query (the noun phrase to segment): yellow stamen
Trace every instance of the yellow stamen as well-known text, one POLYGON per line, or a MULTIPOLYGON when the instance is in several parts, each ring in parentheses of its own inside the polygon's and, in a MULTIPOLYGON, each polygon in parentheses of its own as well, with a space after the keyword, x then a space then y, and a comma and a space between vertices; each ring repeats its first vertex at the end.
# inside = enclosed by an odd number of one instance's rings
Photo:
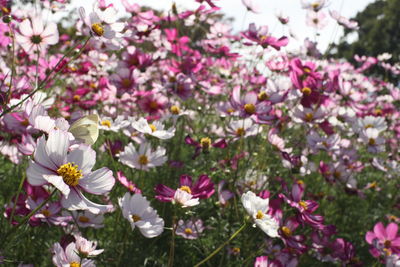
POLYGON ((244 136, 246 132, 244 128, 238 128, 236 131, 236 135, 239 136, 244 136))
POLYGON ((130 87, 132 85, 132 81, 130 79, 126 78, 122 80, 121 83, 123 87, 130 87))
POLYGON ((141 217, 135 214, 131 215, 132 220, 135 222, 137 222, 141 220, 141 217))
POLYGON ((256 215, 256 219, 261 219, 265 216, 263 212, 260 210, 258 210, 256 215))
POLYGON ((192 194, 192 192, 190 188, 191 187, 185 186, 181 186, 179 189, 186 192, 190 194, 192 194))
POLYGON ((70 267, 81 267, 81 264, 77 262, 71 262, 70 265, 70 267))
POLYGON ((373 128, 373 125, 372 124, 368 124, 364 126, 365 129, 372 128, 373 128))
POLYGON ((104 29, 101 23, 95 23, 93 24, 92 24, 91 28, 94 33, 98 36, 103 36, 104 32, 104 29))
POLYGON ((255 105, 253 104, 245 104, 244 107, 245 112, 248 114, 250 114, 250 115, 255 113, 256 109, 255 105))
POLYGON ((79 216, 78 219, 78 221, 83 223, 87 223, 91 220, 87 217, 85 216, 79 216))
POLYGON ((291 236, 292 234, 292 232, 288 227, 284 226, 282 227, 281 228, 282 233, 283 232, 285 236, 291 236))
POLYGON ((138 161, 140 165, 147 165, 149 162, 148 157, 145 155, 140 155, 138 161))
POLYGON ((24 119, 24 120, 20 122, 21 125, 27 127, 29 124, 29 120, 28 119, 24 119))
POLYGON ((304 95, 310 95, 312 93, 312 89, 308 87, 304 87, 301 91, 304 95))
POLYGON ((58 168, 57 173, 59 175, 63 177, 64 182, 70 186, 77 186, 79 182, 79 179, 83 177, 82 172, 82 171, 78 169, 78 166, 73 164, 74 163, 68 163, 63 165, 58 168))
POLYGON ((202 148, 204 149, 208 149, 211 145, 211 139, 207 137, 203 138, 201 138, 200 143, 202 148))
POLYGON ((193 233, 192 229, 188 228, 187 227, 184 231, 185 233, 189 235, 193 234, 193 233))
POLYGON ((155 125, 153 124, 149 124, 149 128, 150 127, 152 132, 155 132, 157 129, 155 125))
POLYGON ((261 101, 267 100, 269 98, 268 94, 264 91, 262 93, 261 91, 258 95, 258 100, 261 101))
POLYGON ((376 142, 374 138, 370 138, 368 142, 368 144, 372 146, 376 144, 376 142))
POLYGON ((232 253, 235 254, 239 254, 241 250, 240 249, 239 247, 236 247, 232 248, 232 253))
POLYGON ((171 106, 170 110, 172 114, 177 115, 180 113, 180 108, 178 106, 172 105, 174 106, 171 106))
POLYGON ((108 120, 103 120, 101 123, 101 125, 106 126, 109 128, 111 128, 111 122, 108 120))
POLYGON ((312 121, 314 117, 312 113, 306 113, 304 119, 306 122, 311 122, 312 121))
POLYGON ((73 98, 73 100, 77 102, 80 101, 81 97, 78 95, 74 95, 73 98))
POLYGON ((41 213, 46 217, 50 217, 51 216, 51 212, 47 209, 44 209, 44 211, 43 209, 41 213))
POLYGON ((299 205, 305 209, 306 211, 308 207, 308 206, 306 202, 305 201, 301 201, 300 200, 299 205))

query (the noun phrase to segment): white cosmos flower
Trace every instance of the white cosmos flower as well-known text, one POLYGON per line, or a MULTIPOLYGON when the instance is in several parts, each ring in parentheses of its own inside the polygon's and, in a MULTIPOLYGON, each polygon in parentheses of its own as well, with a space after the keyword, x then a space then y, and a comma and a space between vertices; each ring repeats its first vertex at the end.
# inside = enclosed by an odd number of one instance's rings
POLYGON ((175 129, 172 127, 167 130, 164 130, 164 125, 159 121, 155 121, 151 124, 148 123, 146 119, 142 118, 138 119, 140 120, 134 121, 132 123, 132 127, 136 130, 142 133, 150 135, 163 140, 172 138, 173 137, 175 133, 175 129))
POLYGON ((269 209, 269 199, 264 199, 255 195, 253 192, 249 191, 242 195, 241 200, 244 207, 247 212, 252 218, 257 226, 268 235, 271 237, 279 237, 278 231, 279 227, 279 223, 275 219, 269 215, 267 213, 269 209))
POLYGON ((29 183, 34 186, 41 186, 47 184, 51 184, 59 190, 62 194, 61 205, 65 208, 71 210, 88 210, 96 214, 108 211, 112 208, 112 205, 102 205, 94 203, 86 198, 81 192, 84 191, 98 195, 102 195, 110 191, 114 185, 115 181, 111 171, 107 168, 101 168, 92 172, 96 157, 96 152, 87 145, 83 144, 79 145, 76 149, 70 151, 70 133, 60 130, 54 130, 49 133, 47 141, 43 135, 38 139, 36 148, 33 156, 33 160, 30 160, 27 172, 27 178, 29 183))
POLYGON ((234 137, 234 139, 239 139, 242 137, 247 137, 257 135, 259 129, 258 125, 254 124, 253 120, 249 118, 230 122, 228 128, 228 134, 234 137))
POLYGON ((175 203, 179 203, 183 208, 195 206, 199 204, 199 198, 193 198, 193 195, 184 190, 178 189, 175 192, 174 197, 174 201, 175 203))
POLYGON ((93 12, 90 13, 88 18, 86 16, 85 8, 81 7, 79 9, 80 16, 82 20, 90 29, 92 36, 99 38, 103 37, 106 39, 112 39, 116 37, 120 37, 121 33, 126 25, 124 23, 120 23, 116 21, 118 17, 117 11, 114 7, 110 6, 103 11, 95 7, 93 12))
POLYGON ((70 267, 75 266, 90 267, 94 267, 96 266, 93 260, 89 259, 81 259, 78 255, 78 251, 74 242, 70 243, 65 249, 65 251, 58 242, 53 245, 52 250, 53 255, 52 260, 55 266, 61 266, 63 267, 68 266, 70 267))
POLYGON ((372 128, 378 130, 378 132, 382 132, 386 130, 387 128, 387 124, 384 117, 367 116, 363 118, 358 118, 353 125, 353 128, 355 132, 360 133, 363 131, 369 129, 367 128, 372 128))
POLYGON ((97 244, 97 242, 95 241, 90 241, 78 235, 75 235, 75 244, 77 251, 81 254, 87 256, 85 257, 92 256, 96 256, 100 254, 105 250, 103 249, 102 249, 96 250, 97 244))
POLYGON ((145 237, 150 238, 156 237, 162 233, 164 229, 164 220, 158 216, 157 212, 151 207, 149 202, 146 198, 139 194, 130 195, 130 193, 126 193, 123 198, 119 198, 119 204, 122 210, 123 216, 131 223, 132 230, 138 227, 140 231, 145 237))
POLYGON ((132 168, 144 170, 146 171, 154 167, 163 165, 167 161, 166 150, 165 148, 159 147, 153 152, 149 143, 143 142, 140 146, 138 152, 132 143, 130 143, 125 147, 123 152, 120 153, 120 161, 124 164, 132 168))
POLYGON ((117 117, 114 121, 112 118, 108 117, 103 117, 99 122, 100 124, 99 129, 101 129, 105 131, 110 131, 117 132, 121 129, 126 127, 129 125, 129 121, 124 118, 126 117, 122 116, 117 116, 117 117))

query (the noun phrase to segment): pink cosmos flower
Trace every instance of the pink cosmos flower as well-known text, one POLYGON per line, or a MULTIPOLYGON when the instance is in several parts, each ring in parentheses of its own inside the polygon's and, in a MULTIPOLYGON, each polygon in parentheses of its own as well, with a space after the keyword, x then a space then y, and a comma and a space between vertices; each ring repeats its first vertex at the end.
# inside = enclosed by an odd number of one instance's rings
POLYGON ((275 49, 279 51, 281 47, 288 45, 289 39, 288 38, 284 36, 278 39, 274 37, 270 36, 267 26, 262 26, 257 29, 255 24, 251 23, 247 31, 241 33, 242 36, 260 45, 264 48, 268 48, 266 47, 271 46, 275 49))
POLYGON ((38 139, 33 159, 29 161, 29 166, 27 170, 27 179, 30 184, 36 186, 41 186, 47 184, 51 184, 62 192, 62 196, 61 203, 62 207, 72 210, 88 210, 96 214, 107 211, 111 209, 111 205, 102 205, 94 203, 85 197, 82 193, 83 190, 93 194, 100 195, 104 194, 110 191, 114 185, 115 181, 110 170, 104 167, 92 172, 91 170, 95 163, 95 159, 96 155, 95 151, 88 146, 83 144, 79 145, 76 149, 70 151, 70 142, 68 133, 60 130, 55 130, 49 133, 47 141, 43 136, 38 139))
POLYGON ((95 265, 94 261, 90 259, 81 259, 78 255, 78 251, 75 243, 73 242, 67 245, 65 249, 58 243, 58 242, 53 245, 52 250, 53 256, 52 260, 55 266, 75 266, 90 267, 94 267, 95 265))
POLYGON ((367 242, 372 245, 370 252, 374 257, 378 257, 383 254, 383 255, 400 254, 400 235, 398 235, 398 225, 395 223, 389 223, 385 228, 382 222, 378 222, 374 227, 373 231, 368 231, 365 237, 367 242))
POLYGON ((57 24, 53 22, 49 22, 45 25, 42 20, 41 16, 38 14, 33 16, 29 19, 26 19, 20 23, 19 28, 19 32, 16 32, 15 35, 17 43, 21 45, 26 52, 32 52, 32 49, 35 48, 34 50, 45 51, 47 45, 53 45, 59 42, 59 34, 57 28, 57 24))
MULTIPOLYGON (((180 180, 180 186, 178 189, 189 194, 195 198, 205 199, 210 197, 215 193, 214 184, 208 176, 203 174, 199 178, 195 184, 193 184, 192 177, 185 175, 181 175, 180 180)), ((162 184, 158 184, 154 189, 157 193, 156 198, 157 199, 164 202, 169 202, 174 200, 176 195, 176 190, 174 190, 169 187, 162 184)))
POLYGON ((353 30, 357 30, 359 27, 357 22, 353 20, 351 20, 339 14, 339 12, 333 10, 329 11, 329 12, 332 18, 336 20, 339 25, 341 25, 346 28, 353 30))
POLYGON ((310 11, 307 13, 306 20, 306 24, 309 26, 314 28, 318 30, 321 30, 327 26, 328 22, 326 14, 322 12, 318 12, 310 11))

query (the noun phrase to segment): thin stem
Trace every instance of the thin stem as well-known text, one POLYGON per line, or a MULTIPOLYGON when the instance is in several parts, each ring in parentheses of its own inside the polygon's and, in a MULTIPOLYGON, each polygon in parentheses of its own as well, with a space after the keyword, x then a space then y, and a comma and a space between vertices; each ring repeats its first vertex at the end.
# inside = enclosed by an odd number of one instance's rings
POLYGON ((12 40, 12 60, 11 71, 10 82, 7 98, 6 104, 7 103, 9 102, 11 98, 12 88, 13 78, 15 74, 15 36, 13 32, 13 30, 10 24, 10 23, 8 24, 9 28, 10 36, 12 40))
POLYGON ((17 202, 19 198, 20 193, 22 189, 22 187, 26 177, 25 172, 22 174, 22 178, 20 182, 19 187, 18 187, 16 196, 13 207, 10 217, 10 223, 12 223, 13 218, 17 204, 17 202))
POLYGON ((175 214, 172 219, 172 235, 170 249, 169 253, 168 266, 171 267, 173 266, 174 259, 175 245, 175 239, 176 223, 176 219, 175 214))
MULTIPOLYGON (((63 61, 79 44, 77 44, 77 45, 73 47, 59 60, 55 66, 45 78, 37 87, 36 89, 35 89, 19 102, 16 104, 5 110, 0 114, 0 118, 4 116, 6 114, 10 112, 15 108, 22 104, 23 103, 28 99, 33 96, 36 92, 42 89, 47 83, 51 75, 55 72, 55 75, 54 74, 53 79, 65 68, 67 64, 64 64, 58 71, 54 72, 63 61)), ((70 62, 74 60, 80 56, 89 41, 91 37, 89 37, 79 51, 78 54, 71 58, 70 62)))
MULTIPOLYGON (((28 222, 31 217, 44 206, 48 203, 55 194, 57 191, 57 189, 54 189, 47 199, 44 201, 33 210, 26 216, 23 219, 20 223, 7 232, 3 238, 3 240, 7 240, 7 238, 21 226, 28 222)), ((6 244, 6 242, 2 243, 5 244, 6 244)))
POLYGON ((214 256, 231 241, 243 230, 247 227, 248 224, 245 222, 232 236, 221 245, 215 250, 207 257, 203 260, 196 264, 194 267, 197 267, 203 264, 209 260, 214 256))

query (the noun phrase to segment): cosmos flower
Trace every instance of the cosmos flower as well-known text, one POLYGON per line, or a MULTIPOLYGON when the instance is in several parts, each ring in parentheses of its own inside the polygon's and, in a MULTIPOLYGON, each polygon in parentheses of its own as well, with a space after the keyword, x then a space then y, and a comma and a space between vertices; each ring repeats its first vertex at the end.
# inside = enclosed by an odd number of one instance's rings
POLYGON ((132 143, 130 143, 125 147, 123 152, 120 153, 120 161, 124 164, 130 167, 142 170, 147 171, 152 168, 163 165, 167 160, 166 149, 161 147, 157 147, 155 151, 151 150, 150 144, 144 141, 140 146, 138 152, 132 143))
POLYGON ((180 220, 179 220, 177 225, 176 228, 176 234, 186 239, 197 239, 200 234, 204 231, 203 221, 201 219, 193 220, 195 219, 191 219, 186 221, 180 220))
POLYGON ((139 194, 130 195, 130 193, 126 193, 123 198, 119 198, 119 204, 122 210, 123 216, 128 220, 131 225, 132 230, 134 230, 136 226, 139 230, 145 237, 150 238, 156 237, 162 233, 164 229, 164 220, 158 216, 157 212, 151 207, 149 202, 146 198, 139 194))
POLYGON ((27 53, 32 52, 32 50, 38 50, 42 52, 46 49, 47 45, 53 45, 58 43, 59 38, 59 34, 57 28, 57 24, 53 22, 49 22, 46 24, 43 23, 41 14, 36 14, 30 18, 22 21, 19 26, 19 32, 15 33, 16 40, 23 48, 27 53))
POLYGON ((31 185, 38 186, 50 184, 57 188, 62 193, 61 206, 70 210, 88 210, 96 214, 110 210, 112 206, 106 205, 102 205, 94 203, 85 197, 82 193, 83 190, 93 194, 102 195, 110 191, 114 185, 115 181, 111 171, 104 167, 92 172, 91 170, 95 163, 96 152, 88 146, 83 144, 79 145, 76 149, 69 151, 70 147, 69 135, 66 131, 54 130, 49 133, 47 141, 43 135, 38 139, 36 148, 33 156, 33 160, 30 160, 27 172, 27 177, 28 181, 31 185))
POLYGON ((242 195, 241 200, 244 207, 247 212, 251 217, 254 221, 256 225, 270 237, 279 237, 278 231, 279 227, 279 223, 271 216, 267 213, 269 209, 269 199, 264 199, 255 195, 253 192, 249 191, 242 195))
POLYGON ((134 121, 132 123, 132 127, 136 130, 142 133, 150 135, 163 140, 169 139, 173 137, 175 133, 175 129, 172 127, 166 130, 164 130, 164 126, 162 122, 158 121, 154 121, 154 122, 149 124, 147 120, 143 118, 138 119, 140 120, 134 121))
POLYGON ((80 266, 85 267, 95 267, 95 264, 93 260, 89 259, 81 259, 81 257, 79 257, 77 248, 75 243, 73 242, 67 245, 65 249, 65 250, 58 242, 53 245, 52 250, 53 255, 52 260, 54 264, 58 267, 70 266, 71 267, 76 267, 80 266))

